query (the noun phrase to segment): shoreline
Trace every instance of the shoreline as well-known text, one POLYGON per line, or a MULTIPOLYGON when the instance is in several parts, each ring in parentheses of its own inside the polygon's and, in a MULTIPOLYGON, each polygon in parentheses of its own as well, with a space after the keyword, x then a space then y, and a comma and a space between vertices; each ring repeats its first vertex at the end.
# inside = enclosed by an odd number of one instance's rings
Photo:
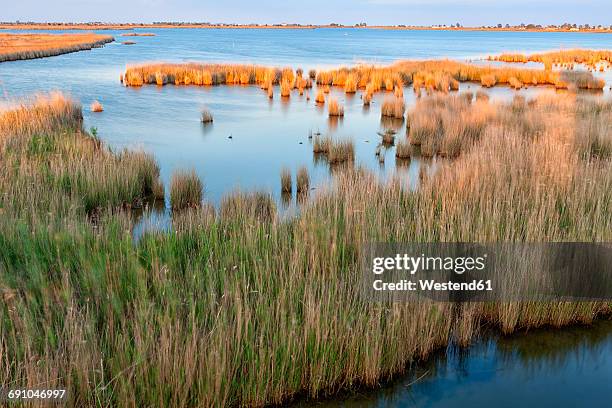
POLYGON ((0 33, 0 63, 22 60, 36 59, 50 57, 102 47, 107 44, 115 41, 114 37, 106 35, 81 33, 77 34, 24 34, 0 33))
POLYGON ((385 25, 357 26, 330 24, 260 24, 210 24, 190 23, 180 24, 162 23, 158 24, 142 23, 92 24, 81 24, 43 23, 21 24, 1 23, 0 30, 132 30, 141 28, 152 29, 158 28, 163 29, 183 28, 200 29, 296 29, 304 30, 313 29, 365 29, 399 31, 470 31, 515 32, 582 33, 603 33, 612 34, 612 29, 571 29, 560 28, 554 29, 550 28, 492 27, 443 27, 421 26, 389 26, 385 25))

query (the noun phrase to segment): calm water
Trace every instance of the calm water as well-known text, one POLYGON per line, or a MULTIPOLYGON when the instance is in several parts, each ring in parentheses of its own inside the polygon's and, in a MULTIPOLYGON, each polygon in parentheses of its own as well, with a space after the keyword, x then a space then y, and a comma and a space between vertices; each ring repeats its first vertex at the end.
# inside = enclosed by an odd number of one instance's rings
POLYGON ((478 343, 466 350, 450 349, 434 357, 391 385, 377 391, 360 393, 333 401, 297 403, 296 407, 314 406, 322 408, 341 407, 367 408, 406 407, 448 408, 457 407, 502 407, 514 408, 519 407, 556 408, 575 407, 606 408, 611 406, 612 396, 612 321, 602 321, 590 327, 579 327, 557 330, 537 330, 527 334, 521 334, 503 338, 491 337, 478 343))

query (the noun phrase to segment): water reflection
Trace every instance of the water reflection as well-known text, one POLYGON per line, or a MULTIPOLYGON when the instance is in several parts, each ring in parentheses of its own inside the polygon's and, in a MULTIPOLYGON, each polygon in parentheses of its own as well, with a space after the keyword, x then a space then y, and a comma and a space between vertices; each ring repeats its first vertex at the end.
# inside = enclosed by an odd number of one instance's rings
POLYGON ((299 407, 311 406, 328 407, 462 407, 513 407, 522 406, 541 407, 608 407, 612 393, 609 382, 612 377, 612 321, 600 321, 591 326, 551 330, 544 329, 506 337, 491 334, 470 348, 449 347, 446 351, 436 354, 428 361, 410 369, 407 375, 393 384, 376 391, 362 391, 331 401, 302 401, 293 405, 299 407))

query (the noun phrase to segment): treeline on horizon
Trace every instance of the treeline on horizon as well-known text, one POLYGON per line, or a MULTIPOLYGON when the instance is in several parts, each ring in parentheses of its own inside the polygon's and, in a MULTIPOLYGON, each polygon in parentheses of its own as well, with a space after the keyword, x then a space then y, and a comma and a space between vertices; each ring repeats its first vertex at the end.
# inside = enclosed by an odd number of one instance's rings
POLYGON ((465 26, 459 22, 452 24, 413 25, 401 24, 377 25, 369 25, 365 22, 361 22, 353 24, 344 24, 332 22, 324 24, 282 23, 240 23, 184 21, 155 21, 151 23, 146 23, 124 22, 117 23, 97 21, 83 22, 41 22, 29 21, 25 22, 17 20, 13 22, 9 21, 5 22, 0 22, 0 25, 26 25, 67 26, 128 26, 139 27, 162 26, 208 26, 249 27, 253 26, 258 27, 324 27, 347 28, 358 27, 356 28, 377 27, 402 28, 425 29, 423 28, 466 29, 513 30, 580 30, 585 31, 594 30, 605 30, 612 31, 612 24, 608 26, 600 24, 579 24, 566 22, 562 24, 550 24, 546 25, 531 23, 524 23, 512 25, 499 23, 491 25, 469 26, 465 26))

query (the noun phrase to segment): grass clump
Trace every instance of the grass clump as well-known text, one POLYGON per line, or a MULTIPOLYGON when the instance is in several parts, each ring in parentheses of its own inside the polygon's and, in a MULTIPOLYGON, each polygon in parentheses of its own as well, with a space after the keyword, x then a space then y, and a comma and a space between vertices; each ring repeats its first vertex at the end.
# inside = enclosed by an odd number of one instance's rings
POLYGON ((90 108, 92 112, 103 112, 104 109, 102 104, 98 101, 96 100, 91 104, 90 108))
POLYGON ((309 170, 305 167, 300 167, 297 174, 297 192, 300 193, 306 193, 309 191, 310 185, 310 179, 308 171, 309 170))
POLYGON ((328 153, 327 154, 328 162, 331 164, 337 164, 349 162, 354 162, 354 144, 352 140, 348 139, 342 139, 340 140, 332 140, 330 144, 328 153))
POLYGON ((392 98, 386 98, 383 102, 381 109, 381 115, 384 117, 389 117, 397 119, 404 119, 405 105, 403 97, 397 97, 392 98))
POLYGON ((188 171, 180 170, 173 173, 170 185, 170 203, 173 210, 181 210, 187 208, 197 207, 201 205, 203 192, 203 187, 201 182, 194 170, 188 171))
POLYGON ((318 104, 324 104, 325 102, 325 93, 323 89, 321 88, 320 87, 317 91, 315 99, 315 102, 318 104))
POLYGON ((329 151, 331 144, 332 140, 329 136, 323 137, 319 135, 318 135, 314 137, 313 142, 313 153, 318 154, 325 154, 329 153, 329 151))
POLYGON ((213 122, 213 116, 211 112, 208 108, 203 108, 201 111, 201 122, 205 124, 208 124, 213 122))
POLYGON ((290 169, 284 167, 281 171, 281 176, 280 174, 281 182, 281 192, 287 194, 291 194, 292 192, 292 178, 290 169))
POLYGON ((328 108, 329 116, 332 117, 340 117, 344 116, 344 107, 340 104, 336 98, 330 97, 328 103, 328 108))

